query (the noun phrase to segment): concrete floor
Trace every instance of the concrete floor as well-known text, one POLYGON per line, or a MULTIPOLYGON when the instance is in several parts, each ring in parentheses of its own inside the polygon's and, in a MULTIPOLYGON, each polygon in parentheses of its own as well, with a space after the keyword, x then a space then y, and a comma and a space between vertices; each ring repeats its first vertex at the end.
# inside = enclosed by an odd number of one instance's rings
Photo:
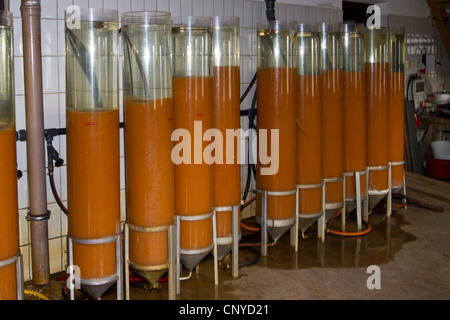
POLYGON ((293 261, 291 268, 275 268, 270 266, 282 257, 265 258, 260 265, 242 271, 241 279, 232 285, 231 294, 238 298, 261 299, 411 299, 450 299, 450 231, 450 212, 444 214, 409 206, 406 212, 396 209, 390 223, 384 222, 384 215, 379 213, 372 215, 370 221, 374 228, 366 237, 350 240, 328 236, 324 246, 315 239, 305 241, 297 259, 290 257, 293 261), (369 290, 366 283, 371 274, 367 274, 367 268, 370 264, 379 266, 381 274, 381 290, 369 290), (311 250, 315 245, 317 249, 315 255, 311 250), (300 267, 293 267, 298 262, 300 267))
MULTIPOLYGON (((411 205, 406 209, 394 209, 390 220, 386 220, 383 201, 373 211, 369 219, 372 229, 367 235, 355 238, 328 234, 325 243, 317 239, 315 225, 311 230, 310 237, 300 241, 300 248, 297 254, 289 245, 289 233, 282 237, 275 245, 268 248, 268 255, 252 265, 240 268, 238 279, 232 279, 231 270, 222 267, 219 271, 219 287, 214 287, 212 257, 207 257, 199 266, 199 273, 194 272, 190 279, 181 281, 181 292, 177 299, 184 300, 331 300, 335 299, 354 300, 369 300, 373 299, 390 300, 425 300, 432 299, 445 300, 450 299, 450 212, 440 213, 411 205), (367 268, 373 265, 379 266, 381 285, 380 289, 368 289, 367 280, 372 274, 367 274, 367 268)), ((131 287, 131 300, 167 300, 167 282, 161 282, 159 289, 131 287)), ((28 284, 25 289, 38 291, 46 295, 49 299, 62 300, 61 289, 65 281, 53 280, 48 286, 38 287, 28 284)), ((243 247, 240 251, 240 261, 249 261, 255 257, 255 252, 243 247)), ((101 298, 105 300, 115 299, 115 285, 101 298)), ((355 219, 349 216, 347 223, 349 231, 355 223, 355 219)), ((330 221, 327 228, 338 228, 338 221, 330 221)), ((78 291, 76 299, 88 299, 85 295, 78 291)), ((187 271, 183 271, 183 276, 187 275, 187 271)))

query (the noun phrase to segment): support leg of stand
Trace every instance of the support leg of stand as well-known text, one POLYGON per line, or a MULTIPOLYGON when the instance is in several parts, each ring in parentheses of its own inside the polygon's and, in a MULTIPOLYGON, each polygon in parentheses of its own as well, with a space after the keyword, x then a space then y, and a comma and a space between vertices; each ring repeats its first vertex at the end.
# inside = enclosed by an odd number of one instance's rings
POLYGON ((369 219, 369 174, 370 170, 368 167, 366 170, 366 198, 364 202, 364 215, 363 217, 365 221, 368 221, 369 219))
POLYGON ((214 280, 215 286, 218 286, 218 262, 217 243, 217 235, 216 216, 216 212, 214 209, 212 218, 213 238, 213 245, 214 265, 214 280))
POLYGON ((361 178, 360 172, 356 172, 355 175, 355 181, 356 199, 356 203, 357 223, 357 230, 360 231, 362 230, 362 219, 361 200, 361 185, 360 176, 361 178))
POLYGON ((116 266, 117 282, 116 287, 117 285, 117 300, 123 300, 123 280, 122 259, 122 247, 121 234, 120 232, 118 236, 117 234, 116 243, 116 266))
POLYGON ((406 172, 404 168, 403 173, 403 193, 404 197, 403 202, 405 210, 407 209, 406 188, 406 172))
POLYGON ((129 227, 127 223, 125 223, 124 228, 124 260, 125 288, 125 298, 126 300, 130 300, 130 296, 129 271, 130 270, 129 265, 129 227))
POLYGON ((21 253, 19 253, 16 263, 16 268, 17 288, 17 299, 20 300, 24 300, 24 281, 23 262, 23 257, 21 253))
POLYGON ((267 256, 267 246, 268 238, 267 240, 268 235, 267 230, 267 209, 268 211, 267 204, 268 192, 266 191, 262 191, 261 195, 262 199, 261 218, 261 255, 263 256, 267 256))
POLYGON ((299 189, 300 188, 296 187, 296 194, 295 192, 296 199, 295 204, 296 202, 295 209, 295 215, 294 226, 291 228, 290 233, 290 240, 291 246, 295 247, 295 252, 298 252, 299 234, 299 189))
POLYGON ((346 177, 347 176, 343 175, 343 206, 341 214, 341 228, 342 232, 345 232, 346 228, 346 177))
POLYGON ((180 292, 180 281, 181 273, 180 244, 180 218, 178 215, 176 218, 176 248, 175 246, 176 254, 176 293, 179 294, 180 292))
POLYGON ((175 224, 171 224, 169 228, 168 233, 168 248, 169 264, 169 268, 168 275, 169 273, 168 282, 168 296, 169 300, 175 300, 176 298, 177 271, 176 266, 176 252, 175 248, 176 240, 175 224))
MULTIPOLYGON (((69 267, 72 266, 73 266, 73 241, 71 237, 66 238, 68 239, 68 263, 69 267)), ((75 300, 74 290, 74 286, 72 284, 69 288, 69 299, 71 300, 75 300)))
POLYGON ((325 218, 326 211, 325 207, 326 201, 326 183, 323 183, 322 192, 322 216, 319 218, 318 223, 318 239, 319 237, 322 241, 323 244, 325 241, 325 227, 326 221, 325 223, 326 217, 325 218))
POLYGON ((239 274, 239 220, 240 222, 239 215, 239 206, 235 206, 233 207, 232 216, 232 270, 232 274, 234 278, 237 278, 239 274))
POLYGON ((389 189, 387 197, 386 215, 388 219, 389 218, 391 217, 392 209, 392 165, 393 164, 389 163, 388 176, 388 185, 389 189))

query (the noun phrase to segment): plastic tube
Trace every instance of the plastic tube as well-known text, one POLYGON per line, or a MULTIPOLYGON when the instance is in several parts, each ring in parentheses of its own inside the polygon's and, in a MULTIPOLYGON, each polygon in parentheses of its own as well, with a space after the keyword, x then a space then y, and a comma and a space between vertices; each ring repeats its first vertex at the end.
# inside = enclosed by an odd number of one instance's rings
POLYGON ((389 108, 389 162, 396 165, 392 165, 392 188, 399 188, 403 187, 404 165, 404 151, 404 132, 405 128, 404 115, 405 91, 405 28, 391 28, 390 39, 390 49, 391 55, 389 79, 390 83, 389 108))
POLYGON ((318 187, 310 189, 299 188, 299 214, 316 214, 322 211, 322 184, 323 175, 322 142, 322 100, 323 94, 322 89, 323 85, 322 81, 321 52, 321 47, 319 33, 316 27, 311 25, 299 24, 298 31, 296 39, 297 43, 297 89, 298 99, 297 122, 297 185, 305 186, 308 185, 318 185, 318 187))
MULTIPOLYGON (((122 32, 123 46, 124 118, 126 197, 127 223, 140 228, 152 228, 168 226, 174 223, 174 165, 171 159, 173 123, 172 88, 171 53, 171 15, 167 12, 130 12, 122 15, 122 32)), ((144 232, 130 228, 130 261, 132 265, 153 266, 154 273, 143 272, 142 276, 151 282, 157 281, 158 275, 168 268, 168 231, 144 232)), ((141 273, 138 267, 134 271, 141 273)))
MULTIPOLYGON (((320 24, 321 50, 321 64, 323 80, 323 108, 322 117, 323 121, 322 125, 323 135, 323 163, 324 179, 343 179, 343 162, 344 158, 343 151, 343 129, 344 119, 343 104, 342 51, 339 31, 336 25, 320 24)), ((343 185, 342 181, 336 181, 334 182, 326 182, 326 204, 335 205, 343 205, 343 185)))
POLYGON ((366 80, 366 143, 367 164, 369 168, 369 192, 374 193, 387 193, 389 188, 388 181, 388 141, 389 129, 388 125, 389 87, 389 73, 390 67, 389 63, 390 59, 389 52, 389 28, 385 27, 378 29, 372 29, 366 28, 364 38, 365 38, 366 66, 365 74, 366 80), (370 168, 379 168, 374 170, 370 168))
MULTIPOLYGON (((343 24, 341 27, 341 41, 343 49, 343 93, 344 109, 343 113, 344 117, 344 173, 366 172, 366 144, 365 91, 365 55, 363 29, 363 25, 351 24, 343 24)), ((346 177, 346 196, 347 200, 354 200, 356 196, 355 183, 355 175, 346 177)), ((362 186, 366 186, 366 175, 361 175, 360 184, 362 186)), ((361 187, 361 194, 364 198, 366 187, 361 187)))
MULTIPOLYGON (((214 174, 213 189, 213 207, 240 206, 241 167, 239 162, 240 142, 240 135, 234 136, 232 141, 228 141, 227 130, 239 132, 240 126, 240 48, 239 17, 213 17, 213 37, 212 41, 213 53, 213 84, 214 88, 213 103, 213 127, 219 130, 224 138, 224 151, 220 164, 213 163, 214 174), (232 147, 226 148, 227 143, 232 147)), ((232 225, 232 217, 230 211, 216 213, 217 225, 217 237, 222 239, 221 243, 231 245, 232 225)))
POLYGON ((173 19, 173 48, 174 52, 173 63, 173 89, 174 129, 187 130, 191 139, 186 148, 192 149, 190 160, 175 165, 175 214, 181 217, 180 228, 180 244, 182 262, 186 268, 192 270, 212 249, 212 217, 200 218, 207 216, 212 212, 213 200, 213 166, 205 163, 203 158, 195 160, 195 153, 201 151, 201 156, 209 142, 195 143, 195 125, 201 124, 201 128, 197 134, 203 136, 205 132, 213 126, 213 114, 212 105, 213 101, 212 44, 212 18, 202 17, 182 17, 173 19), (185 221, 183 217, 192 218, 196 221, 185 221))
MULTIPOLYGON (((68 210, 68 236, 77 239, 103 239, 117 235, 120 231, 120 194, 119 129, 118 76, 118 23, 117 10, 82 9, 80 27, 72 29, 70 25, 66 25, 66 98, 68 210)), ((74 242, 72 262, 80 268, 82 279, 102 279, 116 274, 116 254, 115 242, 96 244, 82 244, 74 242)))
MULTIPOLYGON (((262 175, 262 168, 268 169, 273 163, 265 164, 261 163, 261 154, 258 158, 256 181, 258 190, 288 192, 296 189, 296 177, 293 173, 296 169, 296 138, 296 128, 297 92, 296 94, 297 80, 295 62, 295 43, 296 23, 292 21, 281 21, 276 20, 258 22, 257 30, 258 34, 257 77, 258 88, 257 93, 258 106, 257 110, 258 128, 258 140, 260 141, 261 130, 267 130, 268 152, 277 141, 271 141, 273 130, 278 130, 279 136, 279 170, 273 174, 262 175)), ((268 220, 278 221, 278 226, 280 223, 287 228, 295 215, 295 195, 287 196, 268 196, 267 205, 268 220)), ((258 194, 257 207, 257 216, 261 215, 261 198, 258 194)))

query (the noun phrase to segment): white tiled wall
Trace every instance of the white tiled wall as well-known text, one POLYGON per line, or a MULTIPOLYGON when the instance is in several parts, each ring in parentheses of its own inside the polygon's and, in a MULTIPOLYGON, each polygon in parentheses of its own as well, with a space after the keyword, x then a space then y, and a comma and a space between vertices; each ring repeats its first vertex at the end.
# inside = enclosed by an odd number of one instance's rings
POLYGON ((430 10, 426 0, 385 0, 381 1, 365 0, 356 0, 352 2, 366 3, 371 4, 376 3, 382 7, 386 12, 382 12, 383 14, 390 15, 409 17, 420 18, 430 18, 430 10))
POLYGON ((439 91, 443 84, 448 91, 450 87, 450 78, 449 74, 450 66, 450 60, 438 31, 434 24, 432 19, 428 18, 419 18, 404 16, 391 15, 389 18, 389 26, 400 26, 405 27, 406 37, 406 67, 405 74, 409 75, 417 72, 417 63, 422 60, 422 53, 432 54, 436 55, 436 60, 440 62, 441 66, 436 68, 436 72, 427 73, 426 76, 433 87, 433 92, 439 91))

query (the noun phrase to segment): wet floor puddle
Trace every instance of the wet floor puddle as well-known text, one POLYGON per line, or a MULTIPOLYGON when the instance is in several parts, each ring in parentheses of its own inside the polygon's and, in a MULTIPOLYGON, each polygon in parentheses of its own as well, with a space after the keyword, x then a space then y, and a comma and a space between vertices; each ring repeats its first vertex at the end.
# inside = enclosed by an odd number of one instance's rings
MULTIPOLYGON (((274 245, 268 247, 268 255, 264 257, 259 256, 260 246, 242 246, 239 253, 240 263, 244 265, 240 269, 258 266, 283 270, 295 270, 311 268, 340 268, 367 267, 371 265, 381 265, 392 261, 404 244, 416 240, 414 236, 402 230, 402 226, 409 224, 407 220, 407 212, 403 209, 393 209, 391 218, 387 220, 383 206, 377 206, 368 219, 372 230, 365 235, 356 237, 343 236, 327 233, 325 243, 317 237, 316 223, 305 233, 307 239, 300 239, 298 254, 290 245, 289 231, 274 245)), ((181 292, 177 299, 198 300, 223 299, 233 299, 226 294, 228 285, 222 284, 239 281, 239 278, 233 280, 227 258, 220 262, 219 275, 219 287, 214 287, 213 262, 212 256, 208 256, 200 263, 199 267, 190 274, 184 269, 182 276, 190 279, 181 281, 181 292)), ((130 287, 130 295, 132 300, 167 300, 167 281, 161 281, 158 288, 153 288, 140 282, 132 283, 130 287)), ((44 288, 26 284, 26 289, 37 289, 51 299, 61 300, 65 298, 62 289, 65 282, 55 279, 44 288)), ((240 243, 259 243, 260 238, 259 234, 252 234, 243 230, 243 237, 240 243)), ((348 233, 356 230, 356 219, 350 215, 346 221, 348 233)), ((340 230, 340 218, 328 221, 326 228, 340 230)), ((107 300, 116 299, 116 289, 114 285, 101 299, 107 300)), ((78 291, 75 299, 90 299, 85 295, 78 291)), ((250 219, 243 222, 254 227, 254 220, 250 219)), ((244 271, 251 272, 251 268, 244 271)))
MULTIPOLYGON (((414 236, 403 231, 401 227, 408 224, 404 209, 393 210, 391 218, 387 219, 383 208, 376 208, 369 218, 369 222, 372 228, 370 232, 362 236, 355 237, 338 235, 327 233, 325 242, 318 238, 315 226, 307 233, 309 237, 300 241, 299 246, 299 251, 296 255, 289 243, 289 235, 283 237, 275 246, 268 249, 268 255, 259 262, 270 268, 289 269, 300 269, 320 267, 329 268, 336 268, 367 267, 371 265, 380 265, 393 260, 395 255, 405 243, 416 240, 414 236)), ((356 232, 356 218, 348 217, 346 221, 347 227, 346 232, 356 232)), ((327 228, 340 231, 340 218, 327 222, 327 228)))

